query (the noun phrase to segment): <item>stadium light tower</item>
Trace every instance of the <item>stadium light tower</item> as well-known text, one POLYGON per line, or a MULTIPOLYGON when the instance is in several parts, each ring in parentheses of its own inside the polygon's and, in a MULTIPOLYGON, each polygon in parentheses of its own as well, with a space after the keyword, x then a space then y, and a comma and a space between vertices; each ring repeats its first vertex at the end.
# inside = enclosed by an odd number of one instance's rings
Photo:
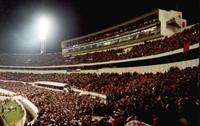
POLYGON ((45 17, 40 17, 38 20, 38 36, 41 43, 40 50, 40 54, 42 54, 46 53, 46 43, 47 37, 49 33, 50 29, 50 24, 51 26, 50 21, 50 19, 44 16, 45 17))

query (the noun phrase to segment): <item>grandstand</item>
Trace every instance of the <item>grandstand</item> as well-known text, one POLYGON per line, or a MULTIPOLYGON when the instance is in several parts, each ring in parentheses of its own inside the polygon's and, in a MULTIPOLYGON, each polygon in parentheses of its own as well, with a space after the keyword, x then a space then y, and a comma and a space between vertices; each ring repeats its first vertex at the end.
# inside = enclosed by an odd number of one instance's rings
POLYGON ((64 56, 71 55, 86 53, 97 51, 119 47, 123 45, 128 45, 140 42, 154 39, 159 38, 164 36, 168 36, 168 37, 174 34, 175 33, 180 32, 183 28, 187 26, 186 24, 186 20, 182 18, 182 14, 181 12, 170 10, 172 11, 167 11, 159 9, 153 11, 138 17, 126 22, 110 28, 94 33, 62 42, 62 52, 64 56))
POLYGON ((182 12, 171 10, 169 11, 158 9, 123 23, 107 29, 69 40, 66 40, 61 43, 62 53, 54 54, 31 55, 7 54, 0 54, 0 92, 11 94, 17 98, 22 104, 31 118, 26 120, 26 125, 41 126, 109 126, 135 126, 139 125, 146 126, 198 126, 200 123, 199 119, 200 115, 199 78, 199 57, 200 23, 187 26, 187 20, 182 18, 182 12))

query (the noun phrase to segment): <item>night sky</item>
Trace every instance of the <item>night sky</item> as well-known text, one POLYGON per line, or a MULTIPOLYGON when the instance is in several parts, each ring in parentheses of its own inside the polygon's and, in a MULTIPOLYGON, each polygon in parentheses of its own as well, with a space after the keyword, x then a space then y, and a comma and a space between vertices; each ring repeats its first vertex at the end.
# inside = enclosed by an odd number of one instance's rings
POLYGON ((159 8, 169 10, 178 10, 183 12, 184 18, 188 19, 188 23, 191 24, 196 23, 200 21, 200 17, 198 13, 200 9, 200 0, 137 0, 73 0, 0 0, 0 53, 39 53, 40 44, 34 31, 36 28, 34 24, 38 16, 42 14, 50 16, 54 20, 54 25, 52 28, 51 33, 47 40, 47 52, 61 52, 60 43, 63 39, 64 40, 83 35, 98 31, 105 28, 113 26, 141 15, 152 10, 159 8))

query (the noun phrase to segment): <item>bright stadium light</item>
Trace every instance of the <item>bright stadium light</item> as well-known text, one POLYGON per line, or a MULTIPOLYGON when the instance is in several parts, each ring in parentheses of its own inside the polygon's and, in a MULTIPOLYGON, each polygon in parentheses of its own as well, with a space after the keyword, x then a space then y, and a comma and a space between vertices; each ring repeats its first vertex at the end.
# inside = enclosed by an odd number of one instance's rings
POLYGON ((38 20, 38 36, 41 43, 41 47, 40 52, 41 54, 45 53, 46 49, 46 43, 47 37, 50 31, 51 24, 50 19, 44 16, 45 17, 40 17, 38 20))

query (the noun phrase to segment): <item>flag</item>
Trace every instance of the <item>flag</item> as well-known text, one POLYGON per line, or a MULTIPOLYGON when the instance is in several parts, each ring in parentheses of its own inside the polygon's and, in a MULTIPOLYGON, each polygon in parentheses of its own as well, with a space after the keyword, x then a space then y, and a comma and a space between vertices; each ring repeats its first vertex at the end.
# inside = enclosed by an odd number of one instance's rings
POLYGON ((186 53, 189 51, 190 42, 184 42, 183 50, 185 54, 186 53))

